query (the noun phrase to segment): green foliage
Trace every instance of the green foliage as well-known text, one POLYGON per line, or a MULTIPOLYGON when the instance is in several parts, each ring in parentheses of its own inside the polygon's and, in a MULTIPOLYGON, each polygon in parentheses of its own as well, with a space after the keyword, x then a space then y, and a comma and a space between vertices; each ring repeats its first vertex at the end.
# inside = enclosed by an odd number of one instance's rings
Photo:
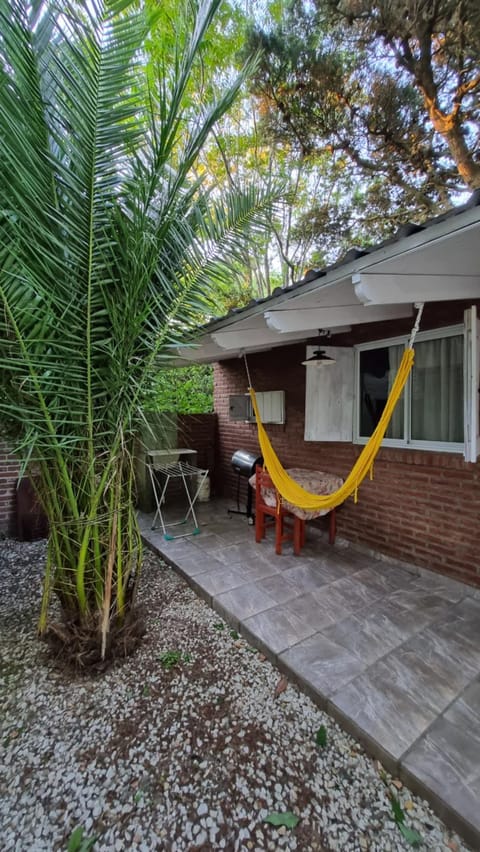
POLYGON ((393 817, 400 831, 408 843, 414 847, 422 846, 423 841, 422 837, 418 831, 409 827, 405 823, 405 814, 398 798, 393 793, 389 793, 393 817))
POLYGON ((67 848, 67 852, 88 852, 93 848, 98 838, 99 837, 86 837, 83 826, 77 826, 72 833, 69 840, 67 848))
POLYGON ((315 741, 318 747, 323 748, 327 745, 327 730, 325 726, 321 725, 317 731, 315 737, 315 741))
POLYGON ((181 662, 188 663, 191 661, 191 656, 187 653, 183 653, 178 650, 171 650, 163 653, 158 659, 162 666, 166 671, 170 671, 174 667, 180 664, 181 662))
POLYGON ((275 826, 284 826, 288 828, 295 828, 299 822, 300 818, 292 812, 272 812, 265 818, 265 822, 269 823, 275 826))
POLYGON ((365 245, 384 238, 414 216, 419 220, 449 206, 460 191, 480 187, 480 164, 475 161, 476 131, 480 117, 480 47, 478 37, 480 17, 477 0, 469 0, 460 8, 453 0, 413 7, 409 0, 362 2, 331 0, 285 2, 281 15, 251 25, 245 52, 263 51, 251 87, 261 116, 257 130, 270 145, 289 152, 290 163, 307 163, 311 174, 320 177, 320 184, 308 183, 311 198, 295 202, 290 247, 313 236, 317 251, 316 263, 333 260, 335 241, 341 253, 353 244, 365 245))
POLYGON ((105 0, 29 3, 24 0, 2 0, 0 7, 0 192, 3 212, 0 217, 0 416, 18 435, 17 449, 26 465, 30 459, 38 465, 41 496, 51 529, 39 631, 47 631, 49 598, 53 591, 59 598, 66 624, 74 625, 72 642, 60 631, 65 651, 82 664, 103 660, 119 634, 124 650, 136 631, 124 631, 134 607, 141 561, 141 541, 134 509, 132 456, 142 407, 151 390, 152 378, 171 358, 171 351, 208 311, 210 290, 235 276, 248 240, 259 239, 271 212, 271 194, 252 186, 213 196, 197 172, 200 155, 217 122, 227 113, 244 85, 248 68, 222 86, 204 87, 200 104, 192 95, 192 83, 199 73, 204 45, 222 0, 198 0, 148 9, 133 0, 105 0), (157 61, 148 61, 152 33, 161 32, 169 49, 157 61))
POLYGON ((159 412, 175 412, 179 414, 196 414, 213 412, 213 367, 209 365, 197 365, 193 364, 187 368, 181 368, 163 369, 156 374, 152 382, 152 386, 145 409, 159 412))

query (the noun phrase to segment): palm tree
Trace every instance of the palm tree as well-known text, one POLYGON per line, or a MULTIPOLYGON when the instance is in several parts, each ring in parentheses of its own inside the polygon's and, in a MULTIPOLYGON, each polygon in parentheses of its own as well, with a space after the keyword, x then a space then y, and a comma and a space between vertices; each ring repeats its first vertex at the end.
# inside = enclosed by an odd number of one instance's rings
POLYGON ((206 195, 191 171, 212 127, 233 102, 245 76, 241 75, 216 102, 194 109, 194 99, 185 96, 206 33, 221 0, 198 0, 190 33, 182 33, 172 63, 153 72, 144 47, 156 17, 141 4, 123 0, 0 0, 0 317, 0 411, 4 423, 14 430, 25 469, 36 468, 39 495, 49 520, 48 550, 39 632, 55 639, 81 664, 98 662, 135 643, 137 621, 135 603, 141 560, 141 541, 135 516, 132 448, 143 397, 150 384, 152 371, 164 363, 170 347, 195 323, 212 282, 223 280, 235 264, 242 235, 255 229, 270 201, 251 188, 219 202, 206 195), (48 606, 53 592, 60 602, 62 619, 54 623, 48 606))

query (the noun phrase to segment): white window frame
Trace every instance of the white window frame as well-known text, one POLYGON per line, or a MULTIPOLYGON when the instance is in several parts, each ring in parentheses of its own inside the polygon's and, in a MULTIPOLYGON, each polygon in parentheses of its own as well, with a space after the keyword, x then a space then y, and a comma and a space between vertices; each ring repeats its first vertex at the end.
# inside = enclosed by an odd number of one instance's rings
MULTIPOLYGON (((464 364, 463 368, 464 378, 464 422, 463 426, 465 439, 462 443, 433 441, 411 440, 410 436, 411 392, 412 383, 410 375, 407 381, 404 392, 404 439, 383 438, 382 446, 406 449, 413 449, 442 452, 464 453, 465 449, 466 431, 467 425, 465 417, 466 402, 470 389, 467 385, 467 373, 465 324, 458 325, 445 327, 418 333, 416 338, 417 342, 462 335, 464 339, 464 364)), ((354 345, 355 367, 354 404, 354 432, 353 443, 358 444, 366 444, 370 438, 359 435, 360 407, 360 352, 397 345, 408 346, 409 335, 395 337, 379 340, 369 343, 354 345)))

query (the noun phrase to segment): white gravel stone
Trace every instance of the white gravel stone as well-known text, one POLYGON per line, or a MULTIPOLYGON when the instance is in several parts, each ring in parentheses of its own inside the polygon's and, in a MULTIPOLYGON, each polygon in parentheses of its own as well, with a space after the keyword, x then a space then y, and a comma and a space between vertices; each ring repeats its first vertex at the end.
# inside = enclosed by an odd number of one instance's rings
MULTIPOLYGON (((3 753, 0 765, 0 831, 2 852, 64 852, 74 827, 81 825, 88 836, 98 836, 93 852, 155 852, 189 852, 190 848, 319 852, 412 852, 393 819, 388 791, 394 780, 350 737, 293 685, 274 700, 279 673, 270 663, 247 650, 247 643, 214 626, 224 622, 169 568, 147 552, 140 595, 146 612, 147 637, 137 653, 100 676, 75 677, 58 670, 35 635, 45 543, 21 544, 7 541, 0 543, 0 741, 3 753), (301 820, 294 830, 264 822, 272 811, 293 811, 301 820), (189 655, 189 662, 182 662, 167 673, 158 660, 163 652, 176 650, 189 655), (327 748, 319 750, 315 744, 315 733, 322 724, 327 728, 327 748)), ((464 852, 468 848, 440 822, 426 803, 405 788, 391 787, 406 809, 406 823, 420 832, 427 852, 464 852)))

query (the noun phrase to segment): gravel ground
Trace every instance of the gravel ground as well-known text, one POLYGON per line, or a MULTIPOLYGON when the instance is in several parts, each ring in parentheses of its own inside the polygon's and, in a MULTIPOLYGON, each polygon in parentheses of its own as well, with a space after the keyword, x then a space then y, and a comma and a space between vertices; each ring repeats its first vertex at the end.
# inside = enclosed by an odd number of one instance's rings
POLYGON ((73 830, 80 825, 86 838, 97 838, 93 850, 167 850, 173 852, 200 850, 327 850, 387 852, 412 849, 393 819, 390 795, 392 791, 402 804, 406 826, 421 833, 423 850, 467 850, 426 805, 369 758, 358 744, 232 630, 166 565, 147 551, 142 586, 142 598, 147 610, 147 635, 139 652, 101 676, 74 678, 57 668, 35 636, 45 544, 5 541, 0 543, 0 841, 1 850, 44 852, 66 849, 73 830), (272 812, 292 812, 300 819, 294 829, 265 822, 272 812), (316 735, 322 725, 326 730, 326 746, 317 745, 316 735))

